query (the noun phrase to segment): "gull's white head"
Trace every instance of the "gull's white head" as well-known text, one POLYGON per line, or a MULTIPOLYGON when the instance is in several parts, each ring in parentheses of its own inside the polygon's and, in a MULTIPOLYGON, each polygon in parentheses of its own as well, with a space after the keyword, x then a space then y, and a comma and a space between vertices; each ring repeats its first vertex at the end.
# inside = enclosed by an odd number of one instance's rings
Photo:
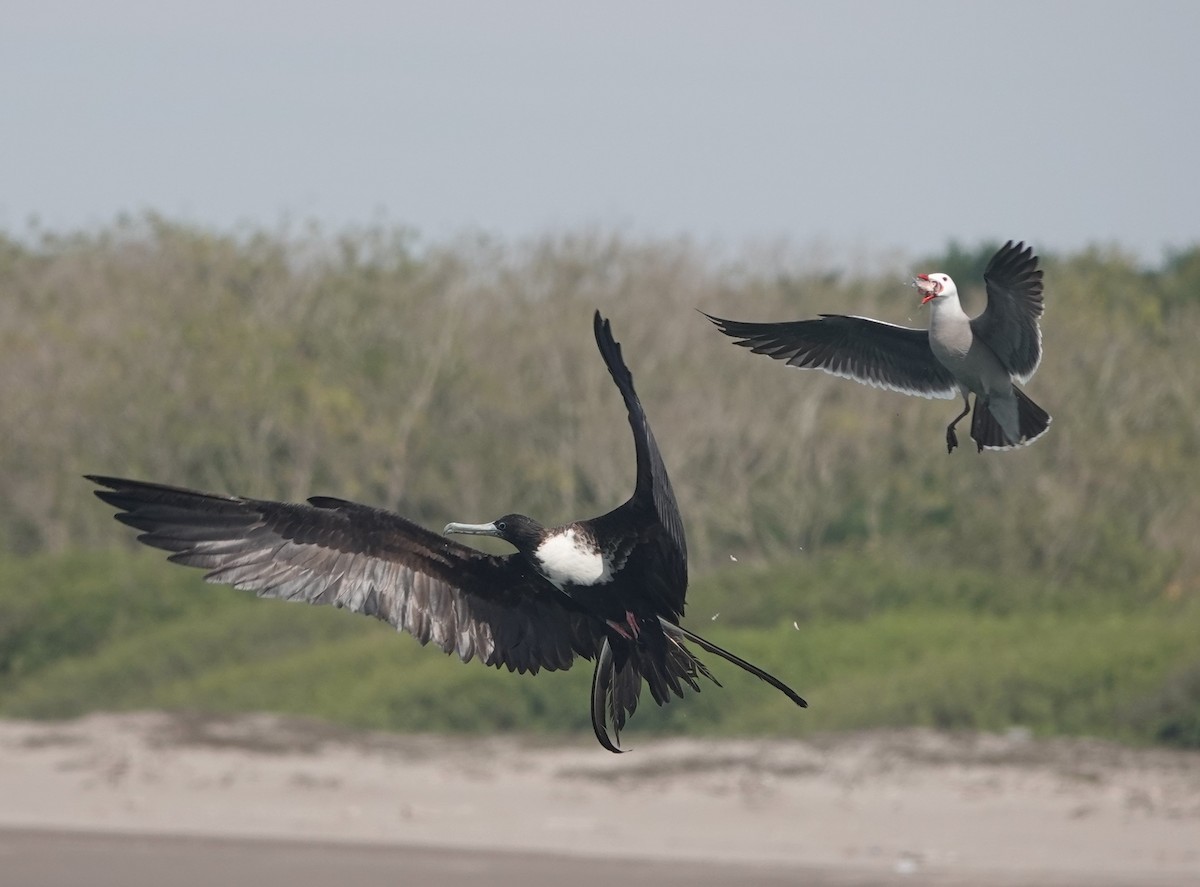
POLYGON ((957 289, 952 279, 946 274, 940 272, 931 274, 918 274, 913 280, 913 285, 922 295, 921 306, 935 299, 957 295, 957 289))

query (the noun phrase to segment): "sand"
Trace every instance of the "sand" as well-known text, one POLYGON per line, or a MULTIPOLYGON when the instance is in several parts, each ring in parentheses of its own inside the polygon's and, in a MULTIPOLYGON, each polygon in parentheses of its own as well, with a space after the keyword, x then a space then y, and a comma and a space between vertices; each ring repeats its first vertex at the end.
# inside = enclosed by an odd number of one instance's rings
POLYGON ((581 887, 579 861, 647 871, 647 883, 667 883, 661 872, 710 872, 708 883, 732 882, 728 872, 741 872, 743 883, 787 883, 788 871, 809 884, 908 883, 1000 885, 1200 884, 1200 753, 1134 749, 1088 740, 1035 741, 1018 731, 1004 736, 901 730, 829 736, 807 741, 638 740, 631 754, 612 756, 584 736, 567 744, 517 737, 475 739, 359 733, 302 720, 259 715, 228 718, 139 713, 95 716, 68 722, 0 722, 0 873, 7 854, 44 873, 54 847, 89 846, 96 858, 128 858, 101 840, 160 842, 159 853, 191 852, 189 869, 216 857, 204 842, 256 842, 264 854, 280 844, 325 849, 328 861, 348 847, 443 860, 484 859, 483 870, 526 865, 502 883, 565 883, 581 887))

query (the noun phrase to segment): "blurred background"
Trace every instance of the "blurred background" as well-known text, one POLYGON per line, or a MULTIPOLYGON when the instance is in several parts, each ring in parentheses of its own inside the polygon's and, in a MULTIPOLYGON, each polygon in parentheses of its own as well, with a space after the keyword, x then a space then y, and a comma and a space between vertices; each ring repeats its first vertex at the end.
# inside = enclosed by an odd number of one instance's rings
POLYGON ((444 3, 14 2, 0 37, 4 124, 0 155, 0 716, 55 719, 97 710, 279 711, 398 731, 544 731, 586 741, 588 668, 530 679, 459 664, 363 618, 248 599, 136 547, 79 475, 102 472, 263 497, 340 496, 392 508, 433 528, 520 509, 550 524, 611 509, 633 489, 633 455, 622 407, 591 341, 591 311, 611 316, 671 472, 693 553, 688 625, 781 675, 813 703, 803 714, 744 676, 633 720, 629 734, 779 735, 904 724, 1102 737, 1200 747, 1200 418, 1200 214, 1194 46, 1200 7, 1184 3, 444 3), (786 367, 736 348, 693 309, 749 320, 782 320, 840 311, 923 327, 908 276, 920 270, 952 273, 973 313, 982 307, 982 266, 1007 238, 1030 241, 1046 268, 1045 360, 1027 391, 1055 417, 1050 433, 1031 448, 1005 454, 945 453, 942 431, 958 404, 909 398, 786 367))

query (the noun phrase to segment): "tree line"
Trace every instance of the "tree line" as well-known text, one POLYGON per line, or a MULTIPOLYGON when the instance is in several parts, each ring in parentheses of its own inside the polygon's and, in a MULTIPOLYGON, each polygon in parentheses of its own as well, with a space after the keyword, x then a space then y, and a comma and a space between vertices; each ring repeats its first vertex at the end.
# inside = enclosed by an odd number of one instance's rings
POLYGON ((1148 598, 1199 594, 1200 392, 1200 247, 1178 251, 1150 270, 1113 248, 1042 258, 1046 272, 1045 359, 1027 389, 1055 418, 1047 437, 1012 453, 945 452, 942 431, 957 405, 911 398, 784 366, 734 347, 694 309, 741 319, 783 320, 839 311, 924 327, 904 272, 944 270, 956 276, 971 312, 983 306, 980 270, 996 244, 960 247, 868 275, 837 274, 789 250, 719 256, 689 240, 653 240, 600 231, 573 231, 512 244, 475 236, 428 245, 404 228, 218 232, 147 215, 83 232, 0 237, 0 412, 2 416, 0 550, 12 555, 129 544, 79 475, 112 473, 262 497, 339 496, 393 508, 431 527, 520 509, 550 523, 602 512, 625 500, 633 485, 633 453, 623 408, 591 340, 591 312, 598 307, 613 323, 676 486, 696 571, 736 559, 755 562, 822 549, 885 550, 912 563, 955 563, 1002 572, 1033 571, 1075 585, 1124 583, 1148 598))

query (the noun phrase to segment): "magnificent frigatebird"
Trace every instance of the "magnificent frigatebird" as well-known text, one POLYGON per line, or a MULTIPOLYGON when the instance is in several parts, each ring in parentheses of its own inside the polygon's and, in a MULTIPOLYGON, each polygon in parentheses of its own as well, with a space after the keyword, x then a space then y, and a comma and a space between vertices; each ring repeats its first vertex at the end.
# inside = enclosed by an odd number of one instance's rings
POLYGON ((477 656, 484 664, 522 673, 571 668, 576 656, 595 660, 591 718, 596 737, 605 749, 620 753, 619 733, 637 705, 643 679, 659 706, 682 694, 684 685, 698 691, 700 675, 720 685, 684 642, 692 643, 739 666, 787 694, 800 707, 807 703, 777 678, 680 626, 687 584, 686 546, 682 522, 661 455, 608 322, 596 311, 594 329, 597 345, 624 399, 635 442, 637 473, 633 497, 603 516, 549 528, 522 514, 509 514, 485 524, 448 523, 443 533, 489 534, 507 540, 517 552, 498 557, 449 540, 388 511, 335 498, 311 497, 306 504, 267 501, 97 475, 86 477, 101 487, 94 494, 117 509, 116 519, 141 531, 140 542, 172 552, 169 561, 208 570, 205 579, 269 597, 342 607, 379 618, 468 662, 477 656))
POLYGON ((776 323, 751 323, 706 316, 737 344, 803 369, 813 368, 878 387, 924 397, 949 399, 960 393, 964 407, 945 430, 948 453, 958 445, 955 426, 971 410, 969 394, 976 394, 970 434, 979 449, 1001 450, 1029 444, 1046 432, 1052 418, 1013 383, 1025 384, 1041 361, 1041 333, 1038 321, 1043 312, 1043 276, 1031 247, 1009 241, 992 257, 984 273, 988 304, 984 311, 972 319, 962 309, 954 281, 945 273, 919 274, 913 282, 931 308, 928 330, 914 329, 861 317, 823 314, 818 319, 776 323))

